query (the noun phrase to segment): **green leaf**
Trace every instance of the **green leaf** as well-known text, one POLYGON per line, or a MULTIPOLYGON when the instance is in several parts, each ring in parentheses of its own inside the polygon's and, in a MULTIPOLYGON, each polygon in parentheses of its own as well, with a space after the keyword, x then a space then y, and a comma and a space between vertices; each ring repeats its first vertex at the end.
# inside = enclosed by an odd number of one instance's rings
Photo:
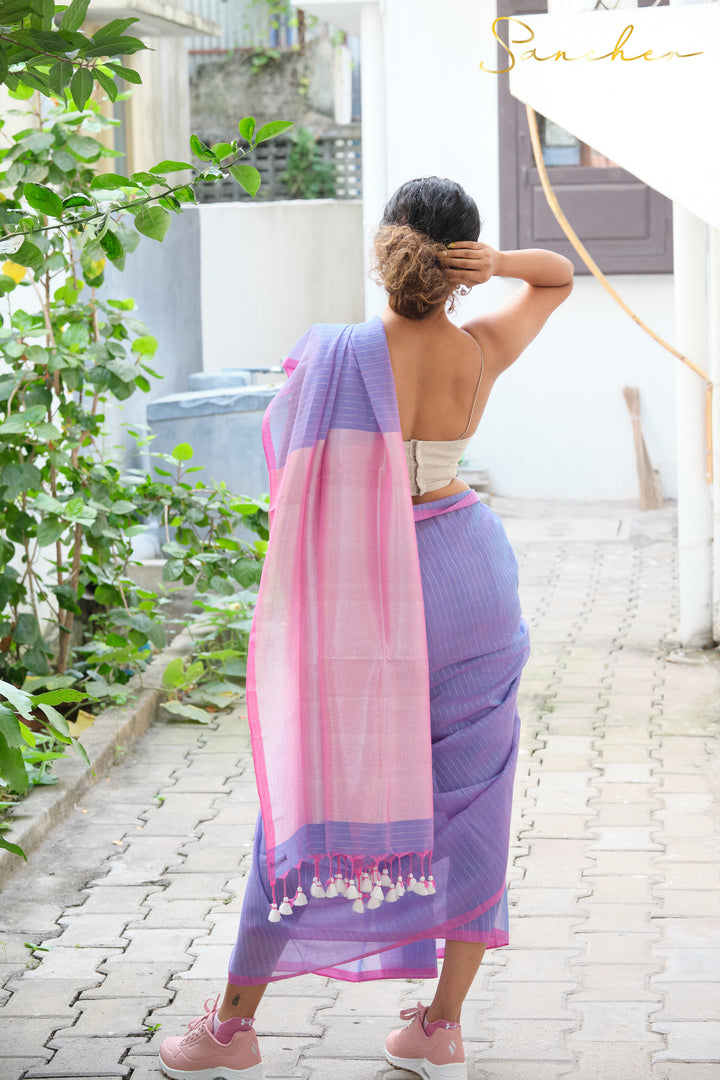
POLYGON ((180 443, 174 447, 171 453, 173 458, 178 461, 185 461, 190 460, 193 456, 193 447, 188 443, 180 443))
POLYGON ((251 196, 255 195, 261 184, 261 176, 258 170, 252 166, 244 165, 233 165, 229 167, 229 172, 242 188, 248 192, 251 196))
POLYGON ((89 4, 89 0, 72 0, 69 6, 63 14, 58 27, 62 30, 67 30, 72 31, 79 30, 85 18, 89 4))
POLYGON ((70 93, 77 109, 81 111, 83 110, 92 93, 94 83, 93 76, 88 68, 84 67, 78 67, 75 71, 70 82, 70 93))
POLYGON ((27 462, 13 463, 0 468, 0 490, 4 489, 4 501, 12 502, 20 495, 26 492, 39 490, 42 485, 42 475, 39 469, 27 462))
POLYGON ((0 733, 5 739, 9 747, 18 749, 22 749, 29 744, 34 746, 34 733, 25 724, 21 724, 13 713, 9 710, 4 708, 0 708, 0 733), (28 737, 24 737, 25 732, 28 737))
POLYGON ((255 118, 248 116, 240 120, 238 126, 240 135, 247 141, 250 142, 252 138, 255 128, 255 118))
POLYGON ((248 588, 252 585, 260 581, 262 569, 262 565, 259 561, 242 558, 235 561, 230 569, 233 577, 242 588, 248 588))
POLYGON ((178 171, 183 171, 189 169, 193 169, 193 166, 189 163, 171 160, 164 160, 149 169, 151 173, 163 174, 178 171))
POLYGON ((200 140, 197 135, 190 135, 190 145, 191 149, 196 156, 202 160, 210 161, 214 161, 214 155, 208 146, 200 140))
POLYGON ((39 547, 46 547, 62 537, 66 530, 67 526, 56 518, 48 516, 43 518, 39 523, 37 527, 37 542, 39 547))
POLYGON ((62 218, 63 207, 62 200, 53 190, 43 185, 32 183, 26 183, 23 189, 23 195, 30 206, 41 213, 58 218, 62 218))
POLYGON ((170 212, 158 206, 144 205, 135 216, 135 226, 138 231, 152 239, 161 242, 166 234, 171 222, 170 212))
POLYGON ((106 57, 130 54, 147 48, 145 43, 134 37, 122 35, 113 37, 104 38, 93 46, 84 50, 84 57, 102 56, 106 57))
POLYGON ((217 161, 220 162, 234 152, 231 144, 226 142, 219 142, 212 145, 211 149, 217 161))
POLYGON ((93 138, 73 133, 67 137, 66 143, 71 152, 82 161, 89 162, 97 160, 100 156, 103 148, 99 142, 93 138))
POLYGON ((120 258, 124 253, 124 249, 122 244, 115 233, 109 230, 100 239, 101 245, 107 254, 109 259, 114 261, 120 258))
POLYGON ((137 17, 130 17, 123 19, 115 19, 101 27, 93 36, 93 40, 98 43, 107 39, 114 39, 123 34, 134 23, 139 21, 137 17))
POLYGON ((12 261, 26 267, 31 268, 35 274, 41 269, 44 263, 44 255, 36 246, 26 239, 16 253, 12 256, 12 261))
POLYGON ((134 339, 131 347, 132 351, 144 356, 153 356, 157 350, 158 346, 158 341, 153 335, 145 335, 134 339))
POLYGON ((21 795, 27 790, 29 783, 29 777, 21 749, 9 747, 2 733, 0 733, 0 773, 6 781, 9 790, 21 795))
POLYGON ((112 77, 108 74, 96 67, 94 71, 95 78, 100 84, 105 91, 110 101, 114 103, 118 95, 118 89, 112 77))
POLYGON ((112 190, 124 188, 137 189, 140 185, 135 181, 122 175, 110 172, 95 175, 90 185, 91 190, 112 190))
POLYGON ((58 59, 51 67, 48 73, 48 82, 51 90, 60 97, 64 97, 64 92, 72 77, 74 69, 73 65, 69 61, 62 59, 58 59))
POLYGON ((174 657, 166 666, 161 679, 162 686, 166 689, 174 689, 175 687, 183 684, 185 680, 184 673, 184 662, 182 657, 174 657))
POLYGON ((84 206, 91 207, 96 206, 94 202, 89 196, 79 193, 75 193, 63 199, 63 208, 68 209, 78 206, 84 206))
POLYGON ((259 129, 255 138, 255 146, 281 134, 293 126, 293 122, 281 121, 272 121, 259 129))
MULTIPOLYGON (((20 613, 12 632, 12 640, 18 644, 27 645, 34 644, 37 640, 39 636, 39 628, 35 615, 30 613, 20 613)), ((9 698, 9 695, 5 689, 6 684, 0 682, 0 688, 9 698)))
MULTIPOLYGON (((31 695, 7 682, 0 679, 0 694, 10 702, 14 710, 26 719, 32 719, 32 710, 31 695)), ((18 616, 18 623, 23 616, 18 616)), ((38 624, 35 622, 36 630, 38 624)), ((29 616, 34 620, 34 616, 29 616)))
POLYGON ((138 72, 133 69, 125 67, 116 63, 112 63, 107 65, 109 67, 120 77, 126 81, 137 85, 141 84, 142 80, 138 72))
POLYGON ((41 694, 32 696, 33 705, 39 705, 41 702, 50 705, 56 705, 60 703, 83 701, 88 699, 89 695, 85 693, 69 687, 65 687, 45 692, 41 694))
POLYGON ((203 723, 209 723, 213 720, 213 715, 193 705, 172 701, 163 703, 163 708, 168 712, 181 718, 193 720, 203 723))

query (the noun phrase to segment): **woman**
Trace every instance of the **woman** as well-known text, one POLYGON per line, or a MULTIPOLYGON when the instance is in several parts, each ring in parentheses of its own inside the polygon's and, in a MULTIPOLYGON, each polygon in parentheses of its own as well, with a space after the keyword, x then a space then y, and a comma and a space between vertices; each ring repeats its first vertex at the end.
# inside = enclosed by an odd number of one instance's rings
POLYGON ((390 198, 374 242, 376 271, 389 296, 383 314, 356 326, 315 325, 300 339, 285 364, 290 377, 266 413, 263 436, 271 480, 271 537, 253 624, 248 667, 248 706, 261 808, 240 926, 222 1002, 209 1002, 186 1036, 163 1041, 159 1062, 168 1076, 259 1080, 264 1074, 252 1021, 268 982, 308 971, 350 980, 435 977, 438 955, 444 958, 434 1000, 400 1015, 412 1022, 386 1039, 387 1060, 431 1080, 464 1080, 467 1074, 459 1024, 462 1005, 486 949, 508 943, 506 873, 511 799, 518 744, 517 688, 529 645, 517 595, 517 564, 499 520, 456 475, 459 460, 477 427, 496 378, 517 359, 572 288, 572 263, 545 249, 501 252, 477 241, 481 224, 475 202, 453 181, 431 177, 406 182, 390 198), (496 275, 525 281, 506 304, 457 328, 447 317, 456 296, 496 275))

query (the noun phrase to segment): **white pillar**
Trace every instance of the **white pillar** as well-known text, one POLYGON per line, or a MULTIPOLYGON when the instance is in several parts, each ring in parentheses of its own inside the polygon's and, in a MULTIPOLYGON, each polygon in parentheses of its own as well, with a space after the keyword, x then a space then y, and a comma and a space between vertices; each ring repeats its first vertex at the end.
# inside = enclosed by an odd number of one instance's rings
MULTIPOLYGON (((704 419, 705 415, 706 383, 684 365, 677 364, 676 403, 678 460, 678 561, 680 596, 680 641, 684 647, 703 647, 713 643, 712 580, 712 513, 711 490, 706 479, 707 450, 704 419)), ((677 348, 702 368, 706 368, 708 356, 708 284, 707 225, 675 202, 673 209, 674 279, 676 328, 675 341, 677 348)))
MULTIPOLYGON (((361 64, 362 152, 363 186, 363 235, 365 272, 369 269, 370 234, 379 222, 387 196, 387 149, 384 22, 382 10, 377 1, 363 3, 361 13, 361 64)), ((369 318, 381 310, 386 303, 384 290, 366 277, 365 296, 365 317, 369 318)))
POLYGON ((720 229, 710 228, 710 262, 709 305, 710 315, 708 371, 713 383, 712 425, 713 435, 713 477, 712 492, 713 514, 713 588, 712 597, 713 619, 713 636, 715 642, 720 642, 720 229))

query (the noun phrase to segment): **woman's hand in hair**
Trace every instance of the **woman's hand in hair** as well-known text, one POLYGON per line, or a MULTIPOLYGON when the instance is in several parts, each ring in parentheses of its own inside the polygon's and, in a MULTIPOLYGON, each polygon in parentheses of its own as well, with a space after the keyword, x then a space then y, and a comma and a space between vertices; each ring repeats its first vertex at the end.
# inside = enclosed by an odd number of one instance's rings
POLYGON ((501 253, 484 243, 472 241, 455 241, 439 254, 439 261, 446 271, 448 279, 458 285, 472 286, 484 283, 497 274, 499 269, 501 253))

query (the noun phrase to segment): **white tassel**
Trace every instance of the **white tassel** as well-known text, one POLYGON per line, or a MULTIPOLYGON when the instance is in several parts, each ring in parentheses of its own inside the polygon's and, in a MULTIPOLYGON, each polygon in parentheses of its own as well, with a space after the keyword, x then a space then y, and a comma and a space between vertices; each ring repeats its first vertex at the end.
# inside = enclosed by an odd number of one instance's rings
POLYGON ((369 875, 365 871, 362 875, 360 885, 360 893, 372 893, 372 886, 369 875))
POLYGON ((273 903, 268 918, 269 921, 275 923, 281 921, 281 917, 276 903, 273 903))
POLYGON ((333 879, 331 879, 325 891, 325 896, 328 898, 334 898, 338 896, 338 892, 333 879))
POLYGON ((347 900, 358 900, 361 896, 361 895, 356 886, 355 879, 351 879, 345 893, 347 900))
POLYGON ((325 898, 325 891, 317 875, 315 876, 312 883, 310 892, 312 897, 317 898, 325 898))
POLYGON ((407 888, 407 892, 417 892, 417 881, 414 876, 412 871, 409 876, 407 888))
POLYGON ((427 881, 426 886, 426 893, 429 895, 434 895, 437 891, 434 883, 434 879, 432 875, 430 875, 427 881))
POLYGON ((424 874, 416 884, 415 888, 415 892, 419 895, 427 895, 426 884, 424 874))
POLYGON ((379 907, 383 901, 372 895, 368 903, 368 909, 375 909, 379 907))
POLYGON ((293 911, 292 907, 287 896, 285 896, 279 908, 280 915, 292 915, 293 911))
POLYGON ((384 887, 392 887, 393 883, 389 875, 387 867, 384 867, 380 879, 379 884, 384 887))
POLYGON ((360 897, 354 901, 353 906, 353 911, 357 913, 364 913, 365 909, 364 904, 362 897, 360 897))
POLYGON ((383 902, 384 896, 382 889, 379 884, 372 889, 371 898, 380 902, 383 902))
POLYGON ((341 874, 336 874, 334 881, 336 889, 338 895, 345 895, 346 891, 346 886, 341 874))
POLYGON ((396 902, 398 899, 397 891, 395 886, 392 886, 386 894, 385 897, 385 901, 391 903, 396 902))
POLYGON ((397 897, 400 898, 404 896, 406 891, 401 873, 398 877, 397 883, 395 887, 396 889, 397 897))
POLYGON ((293 901, 293 905, 297 907, 307 905, 308 901, 307 897, 304 892, 301 885, 299 885, 295 896, 293 901))

